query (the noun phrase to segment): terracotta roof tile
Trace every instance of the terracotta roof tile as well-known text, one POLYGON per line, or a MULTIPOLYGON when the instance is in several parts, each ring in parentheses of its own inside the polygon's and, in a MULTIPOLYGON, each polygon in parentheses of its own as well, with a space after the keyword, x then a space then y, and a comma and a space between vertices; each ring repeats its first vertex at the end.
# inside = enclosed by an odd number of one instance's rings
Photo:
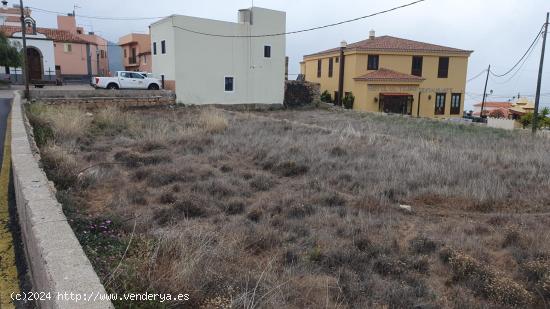
MULTIPOLYGON (((499 108, 508 108, 512 107, 513 103, 509 102, 485 102, 484 107, 499 108)), ((482 105, 482 103, 481 102, 474 105, 476 107, 481 107, 482 105)))
MULTIPOLYGON (((50 28, 36 28, 36 32, 44 35, 48 38, 56 42, 62 42, 81 43, 86 44, 84 43, 96 44, 95 42, 87 40, 75 34, 65 30, 54 29, 50 28)), ((6 36, 11 37, 14 33, 21 32, 21 27, 11 26, 0 26, 0 32, 3 32, 6 36)))
MULTIPOLYGON (((368 51, 404 52, 415 52, 444 53, 466 55, 470 55, 473 51, 459 49, 438 45, 388 36, 380 36, 373 39, 369 39, 350 44, 347 46, 347 50, 368 51)), ((340 48, 335 48, 316 53, 305 56, 313 56, 337 52, 340 48)))
POLYGON ((391 81, 412 82, 419 83, 426 79, 424 78, 398 72, 383 68, 380 68, 379 70, 371 72, 361 76, 354 78, 354 80, 359 81, 391 81))

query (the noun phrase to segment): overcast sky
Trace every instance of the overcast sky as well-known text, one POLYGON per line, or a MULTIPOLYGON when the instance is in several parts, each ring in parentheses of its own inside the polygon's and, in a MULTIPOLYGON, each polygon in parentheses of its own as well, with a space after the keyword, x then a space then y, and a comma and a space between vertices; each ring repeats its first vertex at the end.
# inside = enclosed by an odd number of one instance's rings
MULTIPOLYGON (((303 55, 338 46, 340 41, 356 42, 367 38, 369 29, 375 29, 377 35, 388 35, 464 49, 474 50, 469 63, 468 76, 472 78, 491 64, 496 73, 504 73, 521 57, 533 40, 544 22, 545 12, 550 11, 550 0, 428 0, 417 5, 380 16, 328 29, 287 36, 287 54, 290 58, 290 73, 299 73, 299 63, 303 55)), ((26 0, 24 5, 53 11, 70 12, 77 3, 77 15, 120 17, 148 17, 180 14, 235 22, 238 9, 250 7, 252 0, 216 0, 184 1, 160 0, 151 1, 141 0, 57 0, 53 1, 35 0, 26 0)), ((407 3, 413 0, 255 0, 253 5, 287 12, 287 31, 311 27, 353 18, 407 3)), ((488 88, 494 91, 491 101, 505 101, 518 93, 534 97, 542 39, 522 69, 514 78, 491 79, 488 88)), ((151 20, 131 21, 117 21, 97 20, 78 17, 77 23, 116 43, 118 37, 131 32, 147 32, 151 20)), ((475 102, 480 101, 484 83, 484 76, 467 84, 467 108, 475 102)), ((541 99, 544 105, 550 106, 550 57, 547 57, 543 78, 542 93, 548 94, 541 99)), ((55 15, 36 11, 32 13, 39 27, 56 27, 55 15)), ((15 2, 10 0, 10 6, 15 2)))

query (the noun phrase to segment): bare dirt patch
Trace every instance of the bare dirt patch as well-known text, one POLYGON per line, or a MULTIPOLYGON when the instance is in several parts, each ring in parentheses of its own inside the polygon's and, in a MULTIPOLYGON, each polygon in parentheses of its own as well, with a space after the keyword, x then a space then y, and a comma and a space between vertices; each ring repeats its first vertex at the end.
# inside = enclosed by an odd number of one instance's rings
MULTIPOLYGON (((196 108, 90 111, 33 105, 27 108, 49 177, 57 183, 58 196, 90 260, 109 291, 136 292, 190 293, 192 300, 171 306, 217 308, 225 305, 250 308, 318 308, 325 307, 374 308, 449 307, 464 308, 543 307, 548 301, 550 246, 549 236, 550 140, 510 132, 417 119, 315 110, 250 113, 196 108), (399 211, 398 204, 412 205, 413 213, 399 211)), ((158 304, 134 304, 149 308, 158 304)))

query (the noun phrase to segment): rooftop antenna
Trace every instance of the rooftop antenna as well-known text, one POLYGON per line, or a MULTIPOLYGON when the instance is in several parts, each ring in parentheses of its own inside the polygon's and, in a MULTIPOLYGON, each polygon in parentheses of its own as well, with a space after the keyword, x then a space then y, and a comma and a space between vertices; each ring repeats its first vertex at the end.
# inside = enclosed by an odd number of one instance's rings
POLYGON ((79 8, 83 8, 81 7, 76 4, 74 4, 73 7, 73 16, 76 16, 76 9, 79 8))

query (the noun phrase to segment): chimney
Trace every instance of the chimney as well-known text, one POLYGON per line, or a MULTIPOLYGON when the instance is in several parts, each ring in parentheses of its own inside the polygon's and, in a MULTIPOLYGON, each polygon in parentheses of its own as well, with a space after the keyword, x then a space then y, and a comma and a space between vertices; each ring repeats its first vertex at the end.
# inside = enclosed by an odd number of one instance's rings
POLYGON ((369 33, 369 39, 371 40, 375 39, 375 30, 370 30, 369 33))
POLYGON ((6 0, 2 0, 2 8, 7 9, 8 7, 8 1, 6 0))
POLYGON ((244 24, 252 24, 252 10, 250 9, 241 9, 240 11, 239 9, 238 17, 239 23, 244 24))

